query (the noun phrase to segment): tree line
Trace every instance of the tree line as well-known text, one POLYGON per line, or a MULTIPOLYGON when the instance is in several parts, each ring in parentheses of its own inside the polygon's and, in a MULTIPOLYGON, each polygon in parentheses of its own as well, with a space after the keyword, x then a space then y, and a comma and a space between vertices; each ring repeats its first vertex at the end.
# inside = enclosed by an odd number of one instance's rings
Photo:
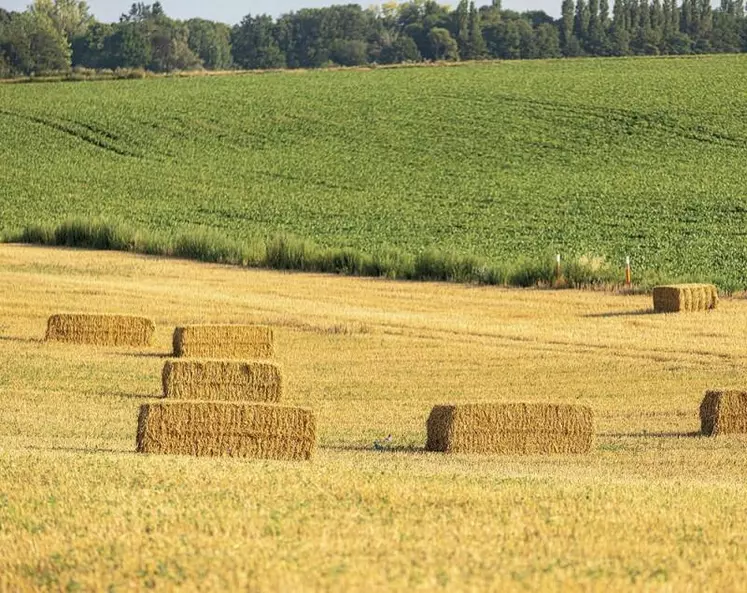
POLYGON ((132 4, 116 23, 102 23, 93 18, 85 1, 73 0, 35 0, 24 12, 8 12, 0 7, 0 77, 35 75, 78 68, 102 70, 137 69, 153 71, 300 68, 312 68, 336 65, 350 66, 443 60, 556 58, 560 57, 680 54, 747 51, 747 21, 744 0, 722 0, 715 10, 709 0, 562 0, 561 17, 557 20, 542 11, 517 12, 503 9, 500 0, 478 7, 474 1, 460 0, 454 10, 433 0, 415 0, 403 3, 389 2, 366 10, 355 4, 294 11, 275 19, 267 15, 248 15, 236 26, 196 18, 184 21, 168 18, 159 2, 132 4))

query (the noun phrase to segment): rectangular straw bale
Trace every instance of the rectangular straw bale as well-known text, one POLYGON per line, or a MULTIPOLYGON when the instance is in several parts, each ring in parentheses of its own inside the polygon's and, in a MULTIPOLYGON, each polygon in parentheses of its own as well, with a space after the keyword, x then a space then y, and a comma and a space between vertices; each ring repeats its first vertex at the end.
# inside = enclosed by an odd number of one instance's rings
POLYGON ((683 284, 679 285, 656 286, 653 292, 654 308, 656 312, 704 311, 714 309, 718 304, 718 292, 716 286, 709 284, 683 284))
POLYGON ((49 317, 46 335, 46 340, 80 344, 87 344, 113 346, 147 346, 151 343, 155 329, 154 321, 143 317, 123 315, 75 314, 58 314, 49 317))
POLYGON ((162 374, 163 392, 165 397, 169 398, 199 400, 277 402, 281 399, 283 386, 281 369, 276 363, 264 361, 202 360, 182 360, 166 361, 162 374))
POLYGON ((258 403, 212 402, 171 402, 141 405, 139 416, 137 436, 137 451, 142 453, 208 456, 219 456, 274 459, 303 460, 311 458, 316 446, 316 416, 310 409, 258 403))
POLYGON ((591 450, 594 435, 593 412, 589 407, 558 404, 530 403, 484 403, 479 404, 443 405, 434 407, 427 422, 427 450, 451 453, 516 454, 578 454, 587 453, 591 450))
POLYGON ((701 429, 702 434, 708 436, 715 436, 723 434, 747 433, 747 392, 735 391, 707 391, 700 407, 701 429))
POLYGON ((255 325, 192 325, 176 328, 173 337, 174 356, 179 357, 207 358, 264 359, 272 358, 275 352, 273 331, 270 327, 255 325))

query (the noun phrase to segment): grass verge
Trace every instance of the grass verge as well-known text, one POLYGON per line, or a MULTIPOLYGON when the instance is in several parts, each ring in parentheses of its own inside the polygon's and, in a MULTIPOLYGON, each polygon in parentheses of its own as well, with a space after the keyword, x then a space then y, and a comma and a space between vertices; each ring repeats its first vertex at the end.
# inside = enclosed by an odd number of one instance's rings
MULTIPOLYGON (((311 241, 288 234, 276 234, 263 238, 240 240, 230 238, 213 229, 197 228, 174 235, 136 229, 124 223, 98 219, 73 218, 58 224, 31 224, 19 231, 0 233, 0 241, 6 242, 120 251, 250 267, 420 281, 440 281, 484 285, 561 288, 616 288, 622 285, 623 271, 612 268, 601 259, 580 258, 561 264, 560 275, 551 256, 538 260, 523 260, 510 264, 495 264, 476 256, 429 249, 413 255, 391 247, 384 247, 371 254, 349 247, 333 248, 322 247, 311 241)), ((667 279, 657 275, 645 273, 633 279, 635 287, 644 290, 667 279)))

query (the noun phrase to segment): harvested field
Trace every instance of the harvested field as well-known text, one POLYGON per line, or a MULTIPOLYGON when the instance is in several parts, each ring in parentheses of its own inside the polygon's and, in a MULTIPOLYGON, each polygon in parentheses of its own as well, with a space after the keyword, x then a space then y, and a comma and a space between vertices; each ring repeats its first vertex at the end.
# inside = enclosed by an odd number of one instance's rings
POLYGON ((590 452, 594 436, 593 412, 589 407, 536 403, 484 403, 477 404, 443 405, 434 407, 427 421, 427 450, 452 453, 509 454, 529 455, 534 454, 581 454, 590 452))
POLYGON ((274 335, 271 327, 252 325, 193 325, 176 328, 173 338, 173 351, 175 357, 256 359, 271 358, 275 355, 274 335))
POLYGON ((175 402, 143 405, 140 410, 137 432, 137 452, 152 454, 241 457, 260 459, 302 460, 310 459, 316 446, 316 418, 312 410, 305 408, 250 403, 202 402, 175 402))
POLYGON ((81 314, 59 314, 49 317, 46 335, 46 340, 72 343, 77 344, 88 344, 106 346, 146 346, 150 345, 155 329, 153 321, 143 317, 120 315, 81 314))
POLYGON ((162 375, 163 393, 166 398, 201 400, 276 402, 281 400, 283 387, 281 370, 278 364, 264 361, 241 362, 237 361, 205 360, 178 360, 165 362, 162 375))
POLYGON ((654 310, 661 313, 674 312, 687 312, 713 310, 718 304, 719 299, 717 287, 709 284, 684 284, 680 285, 659 286, 655 287, 653 292, 654 310))
POLYGON ((745 389, 747 299, 726 296, 709 315, 651 315, 651 296, 593 291, 515 290, 251 270, 115 253, 0 245, 0 591, 122 590, 447 592, 490 591, 739 591, 747 568, 747 435, 701 436, 699 407, 708 388, 745 389), (318 442, 311 463, 222 457, 136 454, 135 434, 141 405, 163 403, 160 376, 172 350, 173 328, 187 321, 271 325, 279 346, 276 360, 283 368, 284 404, 315 410, 318 442), (588 455, 457 455, 425 453, 426 420, 435 403, 519 403, 577 404, 594 410, 595 440, 588 455), (84 297, 90 311, 139 312, 157 322, 152 346, 135 350, 77 347, 39 339, 51 311, 76 311, 84 297), (381 451, 373 446, 391 434, 381 451), (339 326, 356 331, 326 331, 339 326))
POLYGON ((701 426, 701 433, 708 436, 714 436, 726 434, 747 434, 747 392, 741 391, 707 391, 700 408, 701 426))

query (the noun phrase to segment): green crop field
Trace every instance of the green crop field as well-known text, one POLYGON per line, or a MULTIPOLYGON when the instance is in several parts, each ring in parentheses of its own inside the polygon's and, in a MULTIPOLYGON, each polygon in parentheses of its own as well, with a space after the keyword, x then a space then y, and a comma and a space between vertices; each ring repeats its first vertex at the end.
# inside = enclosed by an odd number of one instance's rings
POLYGON ((57 223, 71 216, 101 216, 157 231, 177 231, 205 225, 236 239, 283 231, 311 239, 324 246, 353 247, 370 252, 387 245, 414 254, 431 247, 505 263, 560 252, 567 258, 602 257, 616 266, 629 254, 637 270, 652 270, 669 277, 710 279, 730 288, 747 288, 747 199, 743 173, 747 157, 747 55, 674 59, 621 59, 477 64, 454 67, 330 71, 66 84, 0 84, 0 229, 13 230, 33 222, 57 223))

